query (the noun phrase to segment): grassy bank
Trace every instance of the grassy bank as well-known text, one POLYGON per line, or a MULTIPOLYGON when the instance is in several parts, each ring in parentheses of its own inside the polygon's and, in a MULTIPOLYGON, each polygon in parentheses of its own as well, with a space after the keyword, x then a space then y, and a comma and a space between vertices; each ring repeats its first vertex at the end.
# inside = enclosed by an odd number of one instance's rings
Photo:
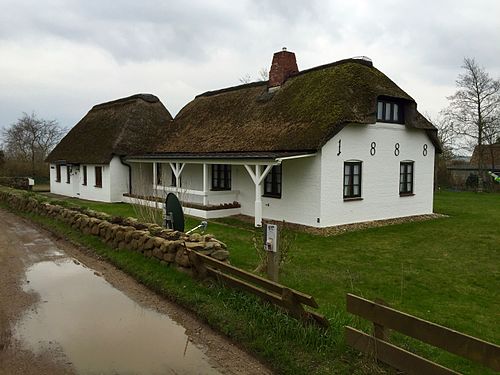
MULTIPOLYGON (((455 193, 443 192, 435 196, 435 211, 450 217, 423 222, 415 222, 358 231, 332 237, 323 237, 297 232, 295 246, 281 276, 281 283, 313 295, 320 305, 320 311, 330 319, 332 326, 326 333, 305 329, 295 322, 266 308, 259 312, 263 306, 250 297, 218 288, 206 288, 172 270, 165 269, 148 259, 134 259, 138 254, 120 253, 107 249, 104 255, 151 287, 173 297, 196 311, 217 327, 243 343, 275 365, 282 373, 351 373, 354 369, 363 370, 357 356, 343 346, 342 326, 353 319, 345 312, 345 293, 349 291, 368 298, 382 298, 392 306, 420 317, 498 344, 500 340, 500 233, 498 222, 500 215, 500 194, 455 193), (242 310, 237 308, 241 304, 246 307, 242 310)), ((222 222, 209 222, 209 231, 228 244, 232 264, 250 270, 254 269, 258 261, 253 244, 253 238, 256 234, 252 226, 232 219, 226 219, 222 222)), ((466 373, 483 374, 487 371, 464 360, 397 336, 393 338, 404 346, 438 362, 466 373)), ((67 201, 116 215, 136 216, 132 206, 125 204, 112 204, 69 200, 67 201)), ((84 237, 85 241, 97 241, 88 245, 99 249, 100 240, 84 237)), ((200 221, 188 217, 187 228, 192 227, 200 221)), ((367 328, 365 323, 354 320, 355 326, 367 328)))

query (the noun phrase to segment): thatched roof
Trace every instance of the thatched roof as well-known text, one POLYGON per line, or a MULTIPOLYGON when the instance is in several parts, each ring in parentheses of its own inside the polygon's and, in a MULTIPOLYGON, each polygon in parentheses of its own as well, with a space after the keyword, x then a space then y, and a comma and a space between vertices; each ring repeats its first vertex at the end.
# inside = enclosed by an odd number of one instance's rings
POLYGON ((46 161, 51 162, 62 161, 75 164, 81 163, 98 164, 108 163, 114 155, 122 156, 149 152, 158 137, 167 131, 169 124, 172 120, 172 116, 155 95, 148 94, 139 94, 94 106, 80 122, 68 133, 48 156, 46 161))
POLYGON ((470 162, 470 166, 479 166, 479 161, 481 150, 483 155, 483 163, 484 167, 490 169, 494 168, 497 169, 500 167, 500 143, 489 145, 476 146, 473 152, 470 162))
POLYGON ((267 82, 258 82, 201 94, 183 108, 175 118, 172 127, 172 131, 164 134, 150 151, 155 154, 261 152, 295 152, 299 151, 312 152, 318 150, 347 124, 371 124, 376 122, 376 103, 379 95, 398 99, 405 103, 405 126, 426 130, 434 143, 440 151, 440 146, 436 136, 436 128, 417 111, 415 101, 392 81, 367 61, 355 59, 349 59, 299 72, 291 77, 277 90, 268 92, 267 82))

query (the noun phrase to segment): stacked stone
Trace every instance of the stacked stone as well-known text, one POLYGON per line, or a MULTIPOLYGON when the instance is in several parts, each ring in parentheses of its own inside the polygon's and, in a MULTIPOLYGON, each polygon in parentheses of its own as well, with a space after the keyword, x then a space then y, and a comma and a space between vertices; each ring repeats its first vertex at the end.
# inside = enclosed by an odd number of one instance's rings
POLYGON ((112 217, 106 214, 86 209, 81 211, 69 209, 58 205, 41 202, 32 197, 5 192, 0 192, 0 200, 5 202, 11 207, 20 211, 31 212, 50 217, 68 224, 74 229, 86 234, 100 237, 106 244, 115 249, 135 251, 166 264, 175 264, 184 268, 191 268, 187 250, 192 250, 221 261, 228 261, 229 255, 226 245, 209 234, 202 235, 198 233, 187 235, 181 232, 163 228, 156 224, 147 224, 138 222, 135 218, 112 217))

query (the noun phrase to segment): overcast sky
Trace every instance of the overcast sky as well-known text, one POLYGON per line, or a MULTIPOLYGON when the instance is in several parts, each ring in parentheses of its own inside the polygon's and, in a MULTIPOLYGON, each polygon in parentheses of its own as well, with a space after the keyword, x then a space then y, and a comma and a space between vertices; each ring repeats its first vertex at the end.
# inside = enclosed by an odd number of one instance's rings
POLYGON ((0 126, 10 125, 25 112, 34 111, 45 119, 57 119, 62 126, 73 127, 94 104, 142 92, 156 94, 173 115, 198 94, 207 91, 239 84, 239 78, 247 74, 256 78, 262 68, 269 69, 273 53, 285 46, 296 54, 299 70, 355 56, 366 55, 372 59, 376 67, 384 72, 415 99, 421 112, 436 115, 447 103, 446 97, 454 92, 455 81, 464 57, 473 57, 495 78, 500 77, 500 2, 495 0, 413 1, 303 1, 287 0, 207 1, 195 0, 171 1, 15 0, 0 0, 0 126))

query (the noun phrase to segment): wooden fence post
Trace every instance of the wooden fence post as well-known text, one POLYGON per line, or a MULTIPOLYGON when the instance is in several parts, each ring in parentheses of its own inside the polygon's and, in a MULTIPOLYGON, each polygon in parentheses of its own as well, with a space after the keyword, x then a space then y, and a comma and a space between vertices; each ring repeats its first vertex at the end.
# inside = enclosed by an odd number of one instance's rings
MULTIPOLYGON (((373 336, 381 340, 388 341, 389 341, 389 329, 382 325, 375 322, 373 324, 373 336)), ((374 302, 380 305, 390 307, 388 303, 383 300, 379 298, 375 298, 374 302)))
POLYGON ((284 304, 292 315, 298 319, 303 319, 307 318, 307 313, 300 302, 296 299, 291 289, 284 287, 282 291, 281 297, 284 304))
POLYGON ((188 257, 190 261, 192 267, 193 273, 194 276, 199 279, 205 279, 207 276, 207 268, 200 258, 196 252, 197 251, 189 250, 188 253, 188 257))

